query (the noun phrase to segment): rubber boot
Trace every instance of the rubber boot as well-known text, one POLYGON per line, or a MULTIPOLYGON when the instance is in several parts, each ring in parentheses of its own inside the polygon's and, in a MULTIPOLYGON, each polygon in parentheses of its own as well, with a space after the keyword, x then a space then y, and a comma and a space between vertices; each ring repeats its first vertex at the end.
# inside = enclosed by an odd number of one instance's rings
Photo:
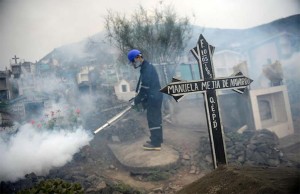
POLYGON ((150 136, 151 144, 155 146, 161 146, 162 140, 162 130, 161 128, 159 129, 150 130, 150 136))

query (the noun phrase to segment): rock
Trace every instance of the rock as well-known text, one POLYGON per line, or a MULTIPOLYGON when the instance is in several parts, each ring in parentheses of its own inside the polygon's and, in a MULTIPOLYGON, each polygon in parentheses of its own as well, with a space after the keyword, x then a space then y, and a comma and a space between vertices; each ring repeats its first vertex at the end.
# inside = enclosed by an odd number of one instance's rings
POLYGON ((233 146, 233 142, 230 140, 228 141, 226 141, 226 146, 229 147, 233 146))
POLYGON ((257 164, 266 164, 266 159, 258 152, 254 152, 252 158, 253 161, 257 164))
POLYGON ((269 165, 274 167, 279 165, 280 163, 281 162, 277 159, 278 160, 274 159, 270 159, 267 161, 268 165, 269 165))
POLYGON ((255 162, 250 160, 246 160, 245 163, 247 165, 251 166, 255 165, 255 162))
POLYGON ((230 159, 234 158, 235 157, 231 154, 227 154, 227 158, 230 159))
POLYGON ((97 190, 101 190, 107 187, 106 183, 103 181, 101 181, 96 187, 97 190))
MULTIPOLYGON (((226 133, 225 139, 226 143, 226 150, 227 158, 230 163, 241 164, 263 165, 276 166, 283 164, 288 162, 283 160, 283 155, 281 151, 276 148, 279 144, 279 140, 276 134, 266 129, 255 131, 247 130, 240 134, 234 132, 226 133)), ((205 138, 201 138, 199 150, 199 159, 205 162, 212 163, 212 159, 210 154, 210 147, 206 146, 209 144, 209 139, 205 138)))
POLYGON ((85 181, 85 177, 80 176, 76 175, 72 175, 71 177, 71 181, 83 183, 85 181))
MULTIPOLYGON (((169 184, 168 189, 167 190, 179 191, 182 188, 182 186, 176 184, 174 186, 173 184, 169 184)), ((172 193, 170 192, 170 193, 172 193)), ((166 190, 165 190, 166 191, 166 190)), ((166 192, 167 193, 167 192, 166 192)))
POLYGON ((112 141, 115 143, 120 143, 121 142, 118 136, 113 135, 112 137, 112 141))
POLYGON ((208 163, 212 163, 212 159, 210 155, 206 155, 205 158, 205 159, 208 163))
POLYGON ((190 160, 190 156, 187 154, 185 154, 181 157, 185 160, 190 160))
POLYGON ((253 156, 254 151, 251 149, 247 149, 246 152, 246 158, 247 160, 251 160, 251 159, 253 156))
POLYGON ((226 149, 226 152, 229 154, 234 154, 236 152, 234 148, 235 147, 228 147, 230 148, 226 149))
POLYGON ((196 173, 197 167, 193 165, 192 165, 190 169, 190 173, 192 170, 193 173, 192 174, 196 173))
POLYGON ((196 170, 192 169, 194 170, 190 170, 189 173, 190 174, 196 174, 196 170))
POLYGON ((118 191, 113 191, 112 194, 124 194, 118 191))
POLYGON ((245 160, 245 159, 244 155, 240 155, 242 156, 239 156, 237 160, 240 162, 244 162, 245 160))
POLYGON ((245 150, 245 146, 241 143, 239 142, 235 144, 235 150, 238 151, 244 151, 245 150))
POLYGON ((264 143, 257 145, 256 150, 260 152, 268 153, 269 149, 269 146, 264 143))
POLYGON ((190 165, 190 161, 188 160, 186 160, 182 159, 181 162, 183 166, 187 166, 190 165))
POLYGON ((87 181, 92 182, 97 181, 99 178, 95 175, 90 175, 92 176, 88 176, 86 179, 87 181))
POLYGON ((115 166, 111 164, 110 166, 109 164, 109 169, 114 170, 115 170, 115 166))
POLYGON ((249 144, 246 146, 248 150, 255 150, 256 148, 257 147, 253 144, 249 144))
POLYGON ((96 193, 98 190, 96 188, 92 187, 90 188, 89 188, 84 192, 89 193, 96 193))
POLYGON ((95 163, 95 161, 91 158, 87 158, 87 162, 90 163, 95 163))
POLYGON ((276 159, 280 158, 280 152, 278 152, 274 150, 270 150, 271 153, 268 154, 268 158, 272 159, 276 159))
POLYGON ((154 191, 152 192, 157 193, 163 193, 163 188, 161 187, 159 187, 152 190, 154 191))

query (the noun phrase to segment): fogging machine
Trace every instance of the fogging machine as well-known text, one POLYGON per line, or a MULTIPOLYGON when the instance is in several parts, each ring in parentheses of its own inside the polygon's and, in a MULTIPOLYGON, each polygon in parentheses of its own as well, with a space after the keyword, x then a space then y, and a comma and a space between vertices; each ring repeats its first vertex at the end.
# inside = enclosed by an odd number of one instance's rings
POLYGON ((132 109, 132 106, 128 106, 128 107, 116 115, 110 119, 103 125, 99 128, 94 131, 94 134, 98 133, 98 132, 114 123, 115 122, 127 113, 132 109))

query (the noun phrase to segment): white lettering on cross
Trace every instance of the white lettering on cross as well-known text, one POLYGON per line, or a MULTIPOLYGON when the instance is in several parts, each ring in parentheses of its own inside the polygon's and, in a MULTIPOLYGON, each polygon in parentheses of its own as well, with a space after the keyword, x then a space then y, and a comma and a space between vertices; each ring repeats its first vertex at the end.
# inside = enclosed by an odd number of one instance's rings
POLYGON ((213 128, 217 128, 218 124, 217 126, 217 121, 214 120, 213 123, 213 128))
POLYGON ((227 77, 216 79, 215 76, 212 60, 212 56, 214 52, 214 48, 211 44, 210 46, 201 34, 196 46, 191 51, 198 63, 199 69, 199 73, 202 80, 189 82, 174 78, 173 83, 169 84, 165 87, 160 90, 165 93, 174 97, 177 102, 188 93, 196 93, 200 92, 204 93, 205 99, 205 104, 209 130, 211 141, 213 160, 214 165, 216 169, 218 164, 226 164, 227 162, 223 137, 223 131, 221 121, 221 117, 219 113, 218 103, 218 99, 217 94, 215 90, 227 89, 231 88, 240 93, 243 93, 243 89, 250 84, 253 80, 246 77, 240 72, 231 77, 227 77))
POLYGON ((176 84, 172 85, 168 85, 167 88, 167 93, 170 94, 184 93, 195 92, 199 91, 199 88, 197 83, 196 82, 190 83, 187 82, 187 83, 176 84))

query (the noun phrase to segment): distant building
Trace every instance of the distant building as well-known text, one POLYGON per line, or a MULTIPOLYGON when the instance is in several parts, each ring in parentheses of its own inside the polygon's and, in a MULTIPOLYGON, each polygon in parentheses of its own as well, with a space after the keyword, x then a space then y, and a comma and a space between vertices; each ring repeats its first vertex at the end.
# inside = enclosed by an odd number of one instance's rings
POLYGON ((11 85, 9 80, 10 76, 9 72, 7 71, 0 71, 0 101, 2 101, 9 100, 11 96, 11 85))
POLYGON ((101 66, 103 67, 100 72, 100 76, 101 76, 104 82, 103 85, 109 86, 113 86, 114 84, 118 82, 119 78, 118 75, 117 70, 114 65, 107 65, 105 64, 101 66))
POLYGON ((79 90, 82 92, 90 93, 92 90, 92 84, 89 74, 90 76, 90 71, 91 73, 94 69, 94 67, 87 66, 83 66, 80 71, 77 75, 76 78, 79 90))
POLYGON ((213 58, 213 63, 216 77, 226 77, 231 76, 234 72, 234 66, 235 66, 240 63, 243 59, 243 56, 239 53, 234 51, 228 50, 224 50, 214 53, 213 58))
POLYGON ((21 65, 19 64, 13 64, 15 65, 11 65, 11 71, 14 78, 19 78, 21 74, 21 65))
POLYGON ((15 64, 11 64, 11 71, 13 78, 20 78, 21 74, 30 74, 34 73, 35 69, 35 64, 31 62, 28 62, 24 61, 26 62, 15 64))
POLYGON ((130 83, 127 81, 123 79, 121 80, 116 84, 115 84, 114 88, 115 92, 116 95, 118 100, 128 101, 132 98, 135 97, 135 91, 131 91, 130 83))
POLYGON ((28 121, 33 118, 37 118, 42 115, 43 110, 50 107, 50 100, 47 94, 39 93, 34 93, 34 95, 30 96, 20 96, 10 101, 10 112, 13 116, 19 120, 24 121, 28 121))

